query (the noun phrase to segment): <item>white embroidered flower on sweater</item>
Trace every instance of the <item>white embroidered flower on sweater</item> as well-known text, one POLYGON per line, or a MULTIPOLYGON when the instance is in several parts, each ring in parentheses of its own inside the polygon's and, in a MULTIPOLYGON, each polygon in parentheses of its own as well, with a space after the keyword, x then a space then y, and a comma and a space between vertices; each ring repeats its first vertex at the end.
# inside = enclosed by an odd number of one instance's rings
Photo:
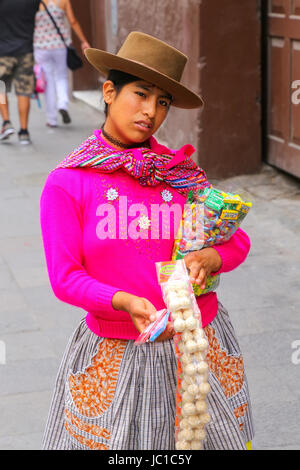
POLYGON ((169 190, 166 189, 162 191, 161 194, 164 201, 167 202, 171 201, 173 199, 173 195, 172 194, 169 190))
POLYGON ((110 201, 112 201, 118 198, 119 196, 119 194, 117 190, 113 188, 110 188, 106 193, 106 198, 110 201))
POLYGON ((145 230, 149 229, 151 222, 149 218, 147 216, 143 215, 144 216, 141 216, 138 222, 138 224, 141 229, 145 229, 145 230))

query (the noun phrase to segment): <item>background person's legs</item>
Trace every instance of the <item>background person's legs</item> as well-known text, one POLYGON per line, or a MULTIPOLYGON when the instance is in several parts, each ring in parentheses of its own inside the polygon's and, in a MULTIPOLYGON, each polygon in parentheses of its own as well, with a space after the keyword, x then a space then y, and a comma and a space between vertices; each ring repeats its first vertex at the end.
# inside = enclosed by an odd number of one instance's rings
POLYGON ((12 125, 10 121, 9 110, 8 96, 5 93, 0 101, 0 111, 3 121, 2 127, 0 131, 0 140, 5 140, 9 138, 9 136, 15 133, 15 130, 12 125))
POLYGON ((1 98, 0 103, 0 110, 3 121, 9 121, 9 108, 8 97, 6 93, 4 96, 5 99, 2 100, 1 98), (3 102, 4 101, 6 102, 3 102))
POLYGON ((47 123, 51 126, 57 126, 57 114, 56 95, 55 80, 54 73, 55 63, 53 59, 53 54, 52 50, 40 49, 35 49, 34 53, 35 61, 42 67, 45 74, 47 84, 46 85, 45 93, 44 93, 46 108, 46 115, 47 123))
POLYGON ((28 123, 30 107, 30 99, 33 95, 35 90, 35 80, 33 68, 34 64, 33 53, 28 53, 18 58, 18 62, 14 78, 16 94, 18 98, 18 105, 19 117, 20 123, 19 140, 21 144, 26 144, 30 143, 30 139, 28 129, 28 123))
POLYGON ((71 120, 68 113, 69 93, 68 75, 67 60, 67 51, 65 47, 64 48, 58 49, 53 50, 53 56, 55 64, 55 80, 57 99, 57 106, 62 116, 64 124, 68 124, 71 120))
POLYGON ((6 92, 6 85, 4 81, 0 78, 0 104, 5 104, 7 99, 6 92))
POLYGON ((28 129, 28 122, 30 107, 30 97, 26 96, 18 95, 18 107, 20 124, 20 128, 24 130, 28 129))
POLYGON ((15 132, 14 128, 10 122, 9 109, 8 95, 7 93, 11 90, 11 86, 17 61, 17 59, 13 57, 0 57, 0 95, 0 111, 3 121, 2 127, 0 131, 0 140, 6 140, 9 136, 15 132))

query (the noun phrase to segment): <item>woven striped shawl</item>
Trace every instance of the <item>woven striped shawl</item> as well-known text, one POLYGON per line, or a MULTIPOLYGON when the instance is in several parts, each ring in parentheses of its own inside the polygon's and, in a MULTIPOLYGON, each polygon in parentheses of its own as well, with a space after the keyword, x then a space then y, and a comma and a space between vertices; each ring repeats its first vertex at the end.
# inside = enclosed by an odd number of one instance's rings
POLYGON ((203 170, 197 166, 190 156, 195 151, 194 147, 190 145, 186 145, 177 151, 171 151, 166 147, 160 146, 152 136, 151 139, 151 149, 142 147, 123 151, 119 151, 110 147, 105 145, 97 135, 98 130, 63 160, 56 168, 93 168, 99 172, 108 173, 121 169, 137 179, 142 186, 155 186, 163 182, 169 185, 185 196, 191 190, 198 190, 210 185, 203 170), (156 153, 152 150, 152 146, 166 152, 161 154, 156 153))

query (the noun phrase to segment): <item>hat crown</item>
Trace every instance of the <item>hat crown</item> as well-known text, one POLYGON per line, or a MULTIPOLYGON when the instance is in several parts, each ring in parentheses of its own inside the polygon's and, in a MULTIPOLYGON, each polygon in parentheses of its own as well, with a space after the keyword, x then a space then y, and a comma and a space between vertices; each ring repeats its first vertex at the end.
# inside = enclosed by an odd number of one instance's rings
POLYGON ((187 57, 177 49, 155 38, 144 33, 136 32, 131 32, 128 36, 117 54, 118 57, 131 60, 151 68, 167 76, 176 81, 180 82, 185 65, 187 61, 187 57))
POLYGON ((86 49, 84 53, 88 60, 99 72, 107 77, 109 74, 110 70, 117 70, 132 75, 148 82, 169 93, 172 97, 172 105, 178 107, 189 109, 196 108, 203 106, 203 101, 201 97, 185 86, 181 83, 181 79, 187 60, 187 56, 177 49, 154 37, 144 33, 134 31, 129 34, 117 54, 113 54, 106 51, 93 48, 86 49))

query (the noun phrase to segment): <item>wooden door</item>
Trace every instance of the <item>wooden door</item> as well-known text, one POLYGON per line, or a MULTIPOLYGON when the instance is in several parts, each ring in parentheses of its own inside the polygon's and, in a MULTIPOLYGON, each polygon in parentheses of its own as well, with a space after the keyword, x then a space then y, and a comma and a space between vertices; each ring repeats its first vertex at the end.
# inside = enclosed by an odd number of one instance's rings
MULTIPOLYGON (((102 49, 106 49, 105 38, 105 23, 104 2, 97 0, 88 0, 84 2, 81 0, 72 0, 72 5, 74 13, 83 31, 85 36, 92 47, 102 49)), ((72 32, 72 41, 83 61, 83 67, 72 73, 73 83, 73 90, 95 90, 99 88, 99 73, 88 62, 81 50, 80 42, 73 30, 72 32)))
POLYGON ((300 0, 268 0, 268 50, 267 85, 268 91, 267 108, 267 133, 268 147, 267 162, 295 176, 300 177, 300 0))

